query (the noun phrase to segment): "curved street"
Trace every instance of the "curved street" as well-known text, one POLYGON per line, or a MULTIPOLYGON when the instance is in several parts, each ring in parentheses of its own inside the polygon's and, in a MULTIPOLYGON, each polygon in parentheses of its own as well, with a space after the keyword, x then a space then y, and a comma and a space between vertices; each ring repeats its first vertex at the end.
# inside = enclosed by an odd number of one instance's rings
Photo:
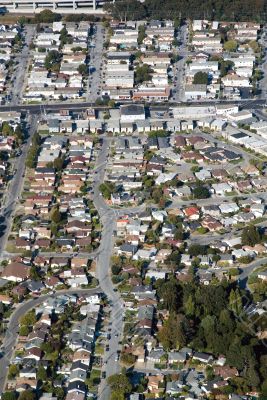
MULTIPOLYGON (((19 304, 15 310, 12 314, 8 323, 6 332, 1 349, 3 356, 0 360, 0 393, 3 392, 8 372, 8 368, 16 342, 18 337, 19 325, 20 318, 33 308, 38 305, 42 303, 50 297, 51 297, 51 294, 45 294, 37 298, 31 299, 23 303, 19 304)), ((56 297, 65 294, 71 294, 86 295, 90 294, 101 293, 101 291, 98 287, 93 289, 71 289, 61 290, 52 295, 52 297, 56 297)))

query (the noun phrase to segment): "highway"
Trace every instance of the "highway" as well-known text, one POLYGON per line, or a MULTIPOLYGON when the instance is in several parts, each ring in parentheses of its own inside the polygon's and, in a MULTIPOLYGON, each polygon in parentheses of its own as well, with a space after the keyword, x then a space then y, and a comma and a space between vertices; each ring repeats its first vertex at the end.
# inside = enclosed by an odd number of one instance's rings
MULTIPOLYGON (((93 102, 83 101, 79 102, 60 102, 57 103, 45 102, 38 104, 5 105, 0 105, 0 112, 7 111, 15 111, 19 112, 24 110, 29 112, 33 114, 41 114, 41 107, 46 109, 46 111, 54 111, 62 109, 69 109, 75 111, 79 111, 82 109, 89 108, 93 107, 100 110, 105 110, 111 107, 105 106, 101 106, 97 105, 93 102)), ((239 105, 241 109, 260 109, 264 108, 266 104, 266 100, 257 98, 258 99, 243 99, 236 101, 227 100, 213 101, 182 102, 174 103, 176 102, 160 103, 156 103, 150 104, 151 110, 155 109, 166 110, 172 107, 183 106, 210 106, 218 104, 234 104, 239 105)), ((129 104, 129 101, 120 101, 120 104, 129 104)), ((136 105, 141 103, 135 102, 136 105)))
MULTIPOLYGON (((18 336, 19 324, 20 318, 33 308, 37 306, 42 303, 50 297, 51 297, 51 294, 47 294, 39 297, 40 298, 31 299, 23 303, 19 304, 15 310, 12 314, 8 323, 6 332, 1 349, 3 356, 0 360, 0 393, 2 393, 4 389, 6 380, 7 379, 8 369, 17 340, 18 336)), ((90 295, 89 294, 101 293, 100 289, 96 288, 94 289, 69 289, 58 291, 52 296, 55 297, 65 294, 90 295)))

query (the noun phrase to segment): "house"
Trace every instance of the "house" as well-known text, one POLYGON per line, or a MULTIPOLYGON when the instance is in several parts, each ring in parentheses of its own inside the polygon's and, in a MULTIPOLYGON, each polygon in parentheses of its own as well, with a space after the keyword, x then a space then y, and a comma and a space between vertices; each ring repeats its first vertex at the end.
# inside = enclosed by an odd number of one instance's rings
POLYGON ((229 183, 219 183, 215 184, 212 184, 212 188, 215 194, 219 196, 223 196, 227 193, 229 193, 233 190, 229 183))
POLYGON ((267 271, 264 271, 257 274, 257 276, 258 278, 264 281, 267 281, 267 271))
POLYGON ((219 376, 226 380, 233 378, 239 375, 238 372, 238 370, 234 367, 226 366, 214 366, 213 368, 214 374, 219 376))
POLYGON ((195 352, 193 355, 193 360, 196 360, 201 362, 202 363, 208 364, 212 362, 213 361, 213 357, 210 354, 201 352, 195 352))
POLYGON ((183 210, 185 216, 190 220, 198 220, 200 216, 199 211, 199 209, 195 206, 191 206, 186 208, 183 210))
POLYGON ((6 266, 3 271, 1 275, 2 278, 14 282, 21 282, 29 278, 30 275, 30 271, 31 267, 22 263, 16 262, 12 262, 6 266))
POLYGON ((161 388, 161 384, 163 383, 164 379, 164 375, 160 374, 157 375, 150 375, 146 378, 148 378, 147 387, 150 393, 153 393, 157 398, 160 393, 163 393, 163 388, 161 388))
POLYGON ((186 361, 187 357, 186 353, 179 351, 180 352, 174 351, 168 353, 168 361, 169 365, 175 364, 178 363, 184 363, 186 361))

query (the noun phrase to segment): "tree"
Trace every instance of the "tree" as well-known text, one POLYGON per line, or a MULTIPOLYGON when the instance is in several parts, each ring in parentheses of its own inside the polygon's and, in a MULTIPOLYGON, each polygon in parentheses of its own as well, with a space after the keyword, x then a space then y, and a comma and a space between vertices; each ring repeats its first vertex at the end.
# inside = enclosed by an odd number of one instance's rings
POLYGON ((30 278, 36 281, 38 281, 40 279, 40 275, 38 269, 39 268, 34 265, 32 265, 30 271, 30 278))
POLYGON ((200 71, 198 71, 194 76, 193 84, 203 84, 207 85, 208 83, 208 74, 204 72, 200 71))
POLYGON ((22 392, 21 393, 19 397, 19 400, 36 400, 36 396, 34 392, 30 390, 26 390, 22 392))
POLYGON ((141 45, 143 41, 146 36, 146 29, 144 25, 140 25, 138 29, 138 38, 137 40, 139 45, 141 45))
POLYGON ((220 73, 221 77, 224 77, 229 71, 233 69, 234 65, 235 64, 231 61, 229 60, 225 60, 221 59, 219 63, 220 67, 220 73))
POLYGON ((234 290, 232 289, 230 293, 229 300, 229 307, 236 315, 240 315, 243 309, 242 302, 242 298, 239 289, 234 290))
POLYGON ((244 228, 241 235, 242 245, 245 245, 254 246, 261 241, 261 236, 259 231, 257 227, 253 225, 249 225, 244 228))
MULTIPOLYGON (((262 398, 267 398, 267 380, 266 378, 262 384, 261 389, 261 395, 264 397, 262 398)), ((14 400, 12 399, 3 399, 5 400, 14 400)), ((3 394, 2 397, 3 398, 3 394)))
POLYGON ((261 49, 259 44, 256 40, 252 40, 249 43, 248 42, 249 46, 254 52, 255 53, 259 53, 261 49))
POLYGON ((112 393, 113 392, 117 392, 123 394, 124 396, 132 391, 132 386, 130 382, 128 377, 124 374, 120 373, 122 374, 115 374, 108 377, 108 384, 110 385, 112 393))
POLYGON ((36 318, 34 310, 30 311, 28 313, 21 317, 20 322, 21 325, 32 326, 36 323, 36 318))
POLYGON ((163 326, 158 334, 158 338, 166 350, 174 349, 178 349, 182 347, 186 344, 186 338, 184 329, 183 325, 184 321, 184 317, 181 315, 171 314, 169 318, 165 320, 163 326))
POLYGON ((253 0, 246 0, 235 2, 231 0, 219 0, 215 1, 203 0, 202 2, 182 0, 178 2, 175 0, 165 0, 164 3, 160 0, 146 0, 142 3, 135 0, 122 0, 118 1, 104 3, 104 10, 112 16, 112 18, 125 21, 129 20, 158 19, 162 20, 167 19, 177 20, 186 19, 203 19, 204 14, 208 18, 225 21, 256 20, 264 22, 265 3, 264 0, 260 0, 256 2, 253 0))
POLYGON ((58 224, 61 220, 61 214, 58 208, 59 207, 53 207, 50 213, 50 217, 51 221, 55 223, 56 224, 58 224))
POLYGON ((17 375, 19 371, 19 367, 17 365, 13 364, 12 363, 9 367, 8 375, 8 379, 14 379, 17 375))
POLYGON ((162 283, 158 279, 157 283, 161 284, 160 285, 157 292, 160 298, 162 298, 164 302, 164 306, 171 312, 177 311, 179 306, 180 299, 179 292, 180 287, 179 289, 178 283, 174 280, 170 280, 166 282, 162 283))
POLYGON ((133 365, 134 364, 136 360, 136 356, 135 356, 132 354, 124 352, 121 353, 121 358, 120 358, 122 363, 129 365, 133 365))
POLYGON ((210 193, 208 188, 204 186, 199 185, 195 187, 192 192, 193 193, 193 197, 197 199, 205 199, 210 197, 210 193))
POLYGON ((115 185, 113 183, 109 182, 104 182, 106 183, 102 183, 99 187, 99 189, 105 199, 110 199, 111 195, 115 190, 115 185))
POLYGON ((56 13, 54 13, 50 10, 44 10, 39 13, 35 15, 35 22, 38 23, 50 23, 54 22, 62 20, 61 19, 61 15, 56 13))
POLYGON ((21 143, 22 143, 24 139, 24 135, 20 125, 19 124, 16 128, 14 133, 18 142, 21 143))
POLYGON ((5 136, 9 136, 13 134, 13 129, 9 124, 8 122, 4 121, 2 125, 1 131, 2 129, 2 134, 5 136))
POLYGON ((24 336, 28 336, 29 332, 30 332, 28 326, 24 325, 22 326, 21 326, 19 331, 19 335, 24 336))
POLYGON ((144 65, 138 66, 137 67, 135 73, 135 78, 136 84, 140 84, 146 81, 150 81, 152 78, 152 73, 153 71, 149 65, 145 64, 144 65))
POLYGON ((77 69, 79 73, 80 74, 84 76, 86 76, 88 73, 88 68, 86 64, 81 64, 77 67, 79 68, 77 69))
POLYGON ((115 275, 119 275, 121 271, 121 266, 114 264, 116 265, 112 265, 111 270, 112 270, 112 274, 115 275))
POLYGON ((207 253, 207 246, 203 245, 193 244, 189 246, 188 250, 188 254, 192 256, 192 257, 196 257, 200 255, 206 255, 207 253))
POLYGON ((16 400, 17 398, 16 392, 14 391, 9 391, 2 393, 1 398, 1 400, 16 400))
POLYGON ((51 70, 56 68, 54 67, 57 66, 60 62, 61 58, 61 54, 56 50, 52 50, 50 51, 49 51, 45 59, 44 65, 47 70, 51 70))
POLYGON ((185 314, 190 317, 194 315, 195 311, 195 303, 191 294, 190 294, 187 300, 185 301, 184 306, 185 314))
POLYGON ((38 369, 37 374, 37 379, 43 382, 47 380, 47 373, 45 368, 43 368, 45 367, 41 365, 38 369))
POLYGON ((68 35, 68 32, 65 26, 64 26, 60 32, 60 43, 62 48, 65 44, 69 43, 67 44, 71 44, 73 43, 73 39, 71 35, 68 35))
POLYGON ((156 187, 152 192, 151 196, 154 201, 154 202, 158 204, 162 198, 163 196, 163 191, 160 187, 156 187))
POLYGON ((224 50, 228 52, 235 52, 237 49, 238 45, 236 41, 234 40, 229 40, 224 43, 224 50))
POLYGON ((139 20, 145 18, 147 14, 145 8, 143 4, 136 0, 122 0, 112 4, 112 3, 109 2, 104 4, 103 9, 110 14, 113 18, 121 20, 126 20, 124 19, 133 20, 139 20))
POLYGON ((58 157, 54 160, 53 165, 57 172, 62 170, 64 163, 64 158, 62 157, 58 157))

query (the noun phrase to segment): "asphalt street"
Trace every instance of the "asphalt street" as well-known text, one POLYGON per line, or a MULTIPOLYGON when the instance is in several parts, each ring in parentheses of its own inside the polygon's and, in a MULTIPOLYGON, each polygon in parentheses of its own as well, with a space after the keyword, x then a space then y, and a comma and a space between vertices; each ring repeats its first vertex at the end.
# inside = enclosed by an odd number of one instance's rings
MULTIPOLYGON (((50 297, 51 297, 51 294, 47 294, 35 299, 31 299, 26 302, 19 304, 15 310, 12 314, 8 323, 6 332, 1 349, 3 356, 0 360, 0 393, 3 392, 8 372, 8 368, 16 342, 18 337, 19 325, 20 318, 33 308, 37 306, 42 303, 50 297)), ((101 293, 100 289, 97 288, 93 289, 70 289, 59 291, 52 296, 55 297, 65 294, 90 295, 89 294, 101 293)))
MULTIPOLYGON (((167 104, 157 103, 159 104, 151 104, 151 110, 157 110, 166 111, 170 108, 178 106, 188 106, 192 105, 203 106, 210 106, 218 104, 235 104, 240 106, 240 109, 261 109, 266 107, 266 100, 257 98, 249 100, 245 99, 236 101, 227 100, 213 101, 198 101, 197 103, 183 102, 179 102, 171 101, 167 104)), ((46 111, 54 111, 64 109, 69 109, 75 111, 79 111, 82 109, 93 107, 100 110, 104 110, 110 108, 107 106, 99 106, 94 104, 94 102, 90 101, 76 103, 72 102, 68 103, 69 102, 62 102, 54 103, 49 103, 45 104, 46 111)), ((22 104, 20 105, 0 105, 0 112, 7 111, 28 111, 32 114, 41 114, 41 107, 44 104, 22 104)), ((129 104, 129 101, 120 101, 120 104, 129 104)), ((136 105, 141 103, 135 102, 136 105)))
POLYGON ((23 187, 24 181, 25 163, 28 151, 30 147, 32 137, 36 130, 37 122, 37 116, 30 116, 30 126, 25 144, 21 147, 22 153, 16 160, 14 166, 14 174, 12 179, 9 183, 5 193, 2 206, 0 210, 0 214, 3 221, 1 221, 0 230, 1 237, 0 238, 0 256, 2 257, 5 248, 12 224, 12 219, 15 208, 23 187))
POLYGON ((88 79, 87 101, 91 101, 93 103, 100 97, 101 93, 101 83, 103 79, 102 75, 103 71, 102 72, 103 60, 103 47, 105 30, 101 24, 95 24, 95 31, 94 38, 90 41, 93 42, 95 46, 90 48, 90 71, 88 79))
MULTIPOLYGON (((114 289, 110 273, 110 261, 113 251, 113 232, 116 228, 116 212, 106 204, 99 190, 99 185, 104 181, 105 171, 105 166, 108 160, 109 144, 108 138, 104 138, 102 147, 97 159, 96 163, 93 189, 94 193, 93 200, 96 208, 100 216, 102 227, 102 233, 101 242, 99 248, 99 253, 96 259, 97 264, 96 269, 96 276, 99 281, 101 289, 109 299, 111 307, 110 322, 110 334, 111 338, 109 342, 109 351, 105 351, 104 358, 104 365, 103 369, 106 373, 106 378, 111 375, 120 371, 119 363, 116 359, 118 351, 120 347, 119 343, 123 328, 123 303, 118 293, 114 289)), ((110 389, 107 384, 106 379, 102 379, 99 388, 99 400, 108 400, 110 395, 110 389)))
POLYGON ((14 79, 12 85, 12 90, 10 91, 11 101, 11 105, 18 105, 21 100, 25 83, 27 69, 30 59, 30 55, 29 46, 35 33, 36 27, 35 25, 28 25, 24 28, 25 30, 24 34, 25 36, 25 41, 21 52, 17 54, 15 59, 15 63, 17 62, 16 68, 14 74, 13 73, 14 79))

